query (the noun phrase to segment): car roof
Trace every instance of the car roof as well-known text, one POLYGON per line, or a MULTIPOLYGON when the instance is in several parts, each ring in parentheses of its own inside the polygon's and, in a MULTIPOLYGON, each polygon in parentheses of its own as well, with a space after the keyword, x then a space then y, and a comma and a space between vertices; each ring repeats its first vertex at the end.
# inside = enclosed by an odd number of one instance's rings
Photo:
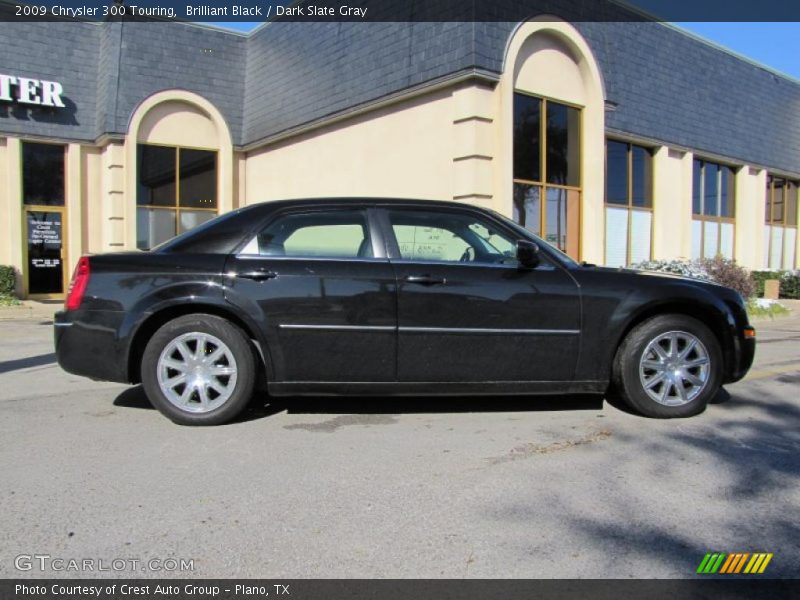
POLYGON ((410 206, 428 209, 443 209, 480 210, 485 214, 490 211, 467 204, 453 201, 414 199, 363 197, 328 197, 320 198, 285 199, 261 202, 247 205, 222 214, 215 219, 170 240, 155 249, 160 252, 196 252, 202 250, 207 252, 226 253, 239 243, 246 231, 277 212, 294 208, 314 208, 360 206, 410 206))
POLYGON ((450 208, 480 208, 473 205, 457 201, 408 198, 352 197, 335 197, 303 198, 271 200, 248 204, 246 208, 255 207, 278 209, 304 206, 323 207, 329 205, 374 205, 386 206, 397 205, 450 208))

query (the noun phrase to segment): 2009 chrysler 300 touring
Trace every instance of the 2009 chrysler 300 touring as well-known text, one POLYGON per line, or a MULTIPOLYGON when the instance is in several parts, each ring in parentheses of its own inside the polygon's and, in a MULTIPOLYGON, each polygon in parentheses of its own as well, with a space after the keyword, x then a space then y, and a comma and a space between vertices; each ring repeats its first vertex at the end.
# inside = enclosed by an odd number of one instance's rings
POLYGON ((219 217, 148 252, 110 254, 80 258, 63 310, 55 316, 55 344, 59 364, 71 373, 118 382, 142 383, 151 402, 174 422, 195 425, 224 423, 241 412, 258 386, 273 395, 324 394, 515 394, 602 393, 611 388, 639 413, 653 417, 683 417, 701 412, 723 383, 742 379, 753 361, 756 332, 749 326, 742 298, 732 289, 697 280, 577 264, 511 221, 495 213, 456 203, 408 200, 330 199, 278 201, 246 207, 219 217))

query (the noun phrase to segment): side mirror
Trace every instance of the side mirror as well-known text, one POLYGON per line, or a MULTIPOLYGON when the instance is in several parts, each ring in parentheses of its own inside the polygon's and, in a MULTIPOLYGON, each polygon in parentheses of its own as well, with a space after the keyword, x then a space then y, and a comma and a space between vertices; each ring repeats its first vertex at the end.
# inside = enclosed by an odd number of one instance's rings
POLYGON ((520 266, 530 269, 536 268, 540 263, 540 258, 539 254, 540 250, 539 246, 535 243, 527 240, 518 240, 516 244, 516 256, 520 266))

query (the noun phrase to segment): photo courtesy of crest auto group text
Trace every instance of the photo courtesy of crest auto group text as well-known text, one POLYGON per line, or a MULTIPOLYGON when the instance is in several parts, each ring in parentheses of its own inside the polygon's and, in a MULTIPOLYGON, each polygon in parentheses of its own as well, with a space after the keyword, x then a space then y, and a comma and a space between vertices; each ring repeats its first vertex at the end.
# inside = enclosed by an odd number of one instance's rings
POLYGON ((787 0, 749 4, 652 0, 500 0, 493 2, 386 0, 0 0, 0 490, 0 599, 416 598, 784 598, 800 594, 800 236, 800 6, 787 0))

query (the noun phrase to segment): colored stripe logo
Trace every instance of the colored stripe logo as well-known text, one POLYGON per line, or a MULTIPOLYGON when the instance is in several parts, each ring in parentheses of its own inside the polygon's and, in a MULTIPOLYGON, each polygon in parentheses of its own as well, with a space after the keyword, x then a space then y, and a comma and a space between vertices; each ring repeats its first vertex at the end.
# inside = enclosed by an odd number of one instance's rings
POLYGON ((767 566, 773 557, 773 553, 707 553, 704 557, 697 569, 696 574, 763 574, 767 566))

